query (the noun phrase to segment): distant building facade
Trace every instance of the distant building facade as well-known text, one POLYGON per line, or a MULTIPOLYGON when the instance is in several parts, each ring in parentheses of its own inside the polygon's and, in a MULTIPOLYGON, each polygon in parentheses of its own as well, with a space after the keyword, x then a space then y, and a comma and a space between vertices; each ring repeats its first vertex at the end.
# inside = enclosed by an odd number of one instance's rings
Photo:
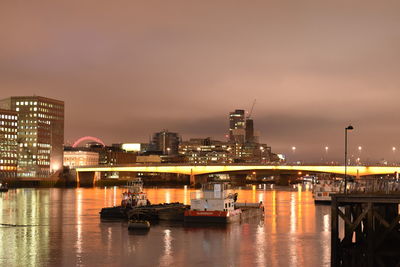
POLYGON ((82 147, 64 147, 64 154, 71 151, 74 152, 92 152, 98 154, 98 160, 96 165, 108 165, 129 164, 136 163, 137 152, 127 152, 121 148, 120 144, 114 144, 111 146, 104 146, 101 144, 95 142, 91 142, 82 147))
POLYGON ((80 166, 91 166, 98 165, 99 163, 99 153, 95 152, 88 151, 84 151, 78 150, 80 151, 64 151, 64 166, 71 167, 69 168, 74 168, 80 166))
POLYGON ((179 146, 179 154, 186 156, 186 162, 193 164, 206 164, 219 163, 224 164, 233 162, 233 153, 234 145, 229 142, 225 142, 214 140, 208 137, 209 138, 193 138, 188 141, 182 142, 179 146))
POLYGON ((18 171, 17 176, 27 178, 32 177, 47 178, 51 174, 61 169, 63 162, 64 123, 64 102, 58 100, 37 96, 20 96, 16 97, 11 97, 0 101, 0 108, 15 111, 18 115, 17 146, 18 144, 18 162, 17 167, 18 171))
POLYGON ((15 178, 17 173, 17 167, 18 159, 17 154, 18 150, 17 143, 18 117, 17 112, 12 111, 8 110, 0 109, 0 179, 5 178, 15 178))
POLYGON ((181 140, 179 134, 177 133, 170 132, 167 130, 163 130, 165 131, 154 133, 153 136, 152 141, 150 145, 150 149, 154 151, 161 151, 165 155, 176 155, 178 154, 179 144, 181 140))

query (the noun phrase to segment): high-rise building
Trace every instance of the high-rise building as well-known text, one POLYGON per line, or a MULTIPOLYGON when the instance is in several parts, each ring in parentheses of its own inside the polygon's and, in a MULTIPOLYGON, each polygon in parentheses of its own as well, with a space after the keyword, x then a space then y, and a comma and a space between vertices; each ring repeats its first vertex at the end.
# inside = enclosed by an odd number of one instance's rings
POLYGON ((17 143, 18 147, 18 162, 17 166, 18 170, 17 177, 34 177, 45 178, 62 168, 63 162, 64 121, 64 102, 39 96, 19 96, 17 97, 11 97, 0 101, 0 108, 15 111, 18 115, 17 143))
POLYGON ((178 133, 168 132, 168 130, 163 130, 162 132, 158 132, 153 135, 152 145, 152 149, 157 151, 161 151, 165 155, 177 155, 178 153, 178 149, 180 141, 180 137, 179 137, 178 133))
POLYGON ((245 139, 247 143, 253 143, 255 142, 254 131, 254 124, 253 119, 246 118, 245 131, 245 139))
POLYGON ((5 178, 15 178, 16 176, 17 164, 18 160, 17 155, 17 130, 18 120, 17 113, 9 110, 0 109, 0 179, 5 178))
POLYGON ((246 121, 245 120, 245 111, 243 110, 235 110, 234 112, 230 112, 229 117, 229 140, 230 142, 239 143, 244 143, 245 141, 245 134, 246 136, 245 125, 246 121))

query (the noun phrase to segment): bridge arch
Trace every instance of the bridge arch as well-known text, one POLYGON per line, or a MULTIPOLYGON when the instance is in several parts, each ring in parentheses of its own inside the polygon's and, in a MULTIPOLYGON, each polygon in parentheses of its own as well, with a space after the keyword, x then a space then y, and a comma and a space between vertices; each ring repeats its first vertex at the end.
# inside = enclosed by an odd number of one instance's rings
POLYGON ((76 147, 82 142, 85 141, 93 141, 99 143, 104 146, 105 146, 105 143, 101 140, 98 138, 91 136, 86 136, 82 137, 75 141, 73 145, 71 146, 75 148, 76 147))

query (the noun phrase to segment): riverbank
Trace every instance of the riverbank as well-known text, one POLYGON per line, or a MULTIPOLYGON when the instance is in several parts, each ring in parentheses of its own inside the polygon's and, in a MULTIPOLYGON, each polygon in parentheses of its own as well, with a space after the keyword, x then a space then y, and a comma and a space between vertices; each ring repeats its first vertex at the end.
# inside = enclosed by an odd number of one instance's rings
MULTIPOLYGON (((33 180, 21 179, 8 179, 3 181, 7 184, 9 188, 49 188, 56 187, 60 188, 69 187, 78 187, 77 183, 68 181, 64 179, 37 179, 33 180)), ((125 186, 129 180, 105 179, 106 180, 99 180, 95 182, 94 187, 100 187, 121 186, 125 186)), ((144 181, 144 186, 149 187, 155 187, 153 186, 162 187, 180 187, 188 184, 172 181, 159 182, 149 181, 144 181)))
MULTIPOLYGON (((79 187, 75 181, 69 181, 65 179, 37 179, 33 180, 23 179, 8 179, 3 181, 7 183, 9 188, 62 188, 79 187)), ((144 186, 146 187, 177 188, 185 186, 190 186, 190 184, 184 182, 178 181, 150 181, 144 179, 144 186)), ((125 186, 129 180, 123 179, 105 179, 96 181, 93 187, 102 187, 121 186, 125 186)), ((202 184, 197 184, 193 187, 200 188, 202 184)), ((250 181, 246 184, 254 184, 254 181, 250 182, 250 181)))

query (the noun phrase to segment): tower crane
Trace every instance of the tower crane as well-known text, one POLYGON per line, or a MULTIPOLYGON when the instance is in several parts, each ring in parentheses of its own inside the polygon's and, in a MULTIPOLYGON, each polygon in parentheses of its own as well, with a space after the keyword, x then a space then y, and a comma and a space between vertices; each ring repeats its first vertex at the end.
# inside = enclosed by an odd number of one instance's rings
POLYGON ((254 99, 252 106, 249 113, 248 112, 248 116, 245 118, 250 119, 251 116, 255 105, 256 103, 256 99, 254 99))

